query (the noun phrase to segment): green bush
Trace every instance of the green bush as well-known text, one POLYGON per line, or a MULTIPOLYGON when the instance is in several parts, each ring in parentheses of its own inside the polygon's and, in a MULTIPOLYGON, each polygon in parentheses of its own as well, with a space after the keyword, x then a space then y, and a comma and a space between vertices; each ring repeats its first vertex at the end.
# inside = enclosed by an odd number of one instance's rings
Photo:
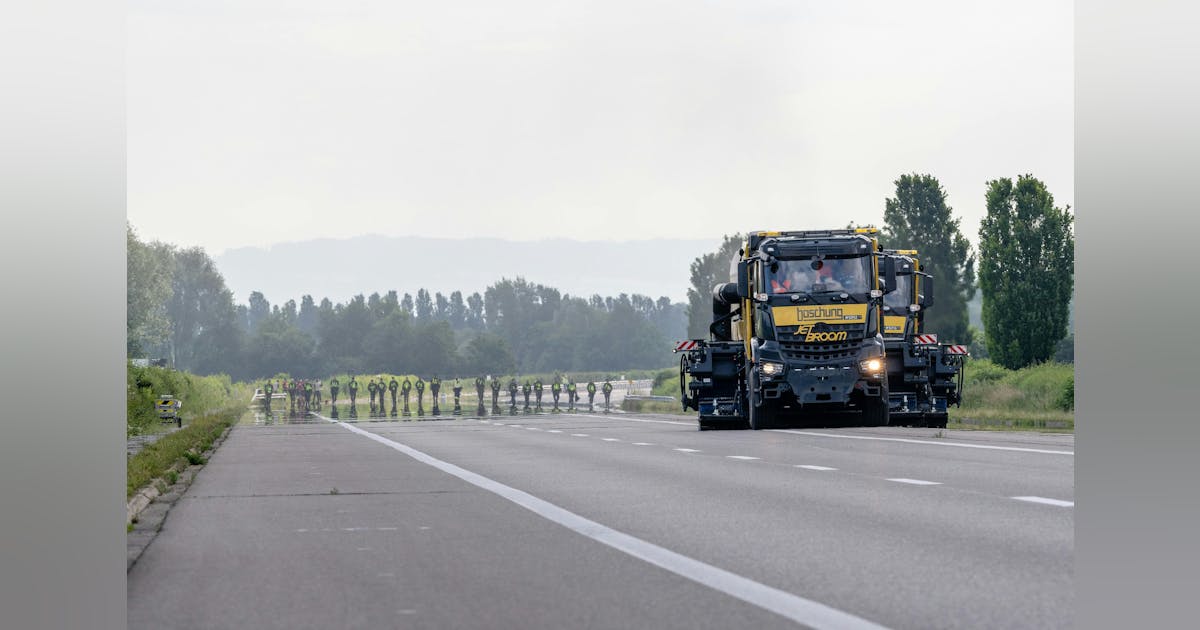
POLYGON ((986 409, 1031 412, 1041 412, 1060 411, 1074 407, 1063 407, 1064 391, 1068 388, 1073 389, 1073 365, 1054 362, 1047 362, 1016 370, 1009 370, 987 360, 969 360, 965 367, 963 399, 963 412, 986 409))
POLYGON ((678 398, 680 394, 680 376, 678 370, 671 370, 671 375, 667 378, 655 383, 651 393, 654 395, 670 396, 678 398))
POLYGON ((1059 404, 1060 408, 1066 411, 1074 411, 1074 376, 1072 375, 1063 386, 1059 399, 1059 404))

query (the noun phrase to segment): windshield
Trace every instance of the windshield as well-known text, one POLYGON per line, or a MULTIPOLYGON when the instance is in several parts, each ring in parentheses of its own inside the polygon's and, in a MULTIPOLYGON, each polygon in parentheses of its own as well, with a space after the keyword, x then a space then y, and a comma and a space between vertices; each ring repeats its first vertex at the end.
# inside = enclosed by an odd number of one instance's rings
POLYGON ((884 305, 890 307, 893 313, 904 313, 911 303, 912 287, 916 275, 899 275, 897 278, 897 286, 896 290, 884 296, 884 305))
POLYGON ((766 269, 766 288, 769 293, 775 294, 832 291, 852 293, 866 293, 869 289, 867 284, 869 257, 865 256, 845 258, 826 258, 822 260, 778 260, 766 269))

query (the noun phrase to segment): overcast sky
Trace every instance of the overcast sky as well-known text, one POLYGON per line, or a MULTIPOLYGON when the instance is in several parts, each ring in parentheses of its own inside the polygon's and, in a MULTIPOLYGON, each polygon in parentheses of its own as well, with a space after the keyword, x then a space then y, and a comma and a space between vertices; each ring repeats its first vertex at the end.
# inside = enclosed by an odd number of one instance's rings
POLYGON ((230 247, 362 234, 618 240, 670 237, 707 238, 750 229, 843 227, 848 221, 881 223, 884 202, 901 172, 931 173, 941 180, 968 236, 975 241, 987 179, 1031 173, 1046 182, 1059 205, 1073 204, 1073 10, 1071 1, 939 2, 637 1, 568 2, 156 1, 133 0, 128 22, 128 215, 142 237, 207 248, 214 255, 230 247))

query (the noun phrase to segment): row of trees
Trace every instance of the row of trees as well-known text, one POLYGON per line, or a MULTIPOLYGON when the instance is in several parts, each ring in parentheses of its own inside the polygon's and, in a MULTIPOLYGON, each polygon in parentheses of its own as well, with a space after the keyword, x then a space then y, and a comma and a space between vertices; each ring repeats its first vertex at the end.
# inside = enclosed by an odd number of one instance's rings
POLYGON ((237 305, 212 261, 201 248, 177 248, 168 244, 141 242, 131 226, 127 230, 128 262, 128 355, 167 357, 175 367, 200 374, 225 373, 239 379, 252 379, 282 372, 311 376, 347 372, 437 373, 445 376, 564 370, 616 370, 664 367, 671 362, 668 342, 684 334, 687 308, 664 297, 656 300, 642 295, 576 297, 520 278, 501 280, 467 297, 457 290, 448 296, 419 289, 414 294, 392 291, 356 296, 343 304, 308 296, 273 306, 261 292, 252 292, 247 303, 237 305))
MULTIPOLYGON (((1069 208, 1058 208, 1044 184, 1031 175, 1020 176, 1015 183, 1006 177, 986 183, 987 214, 979 231, 980 247, 978 258, 961 229, 939 181, 930 174, 904 174, 895 181, 895 196, 886 199, 880 237, 885 247, 919 250, 926 273, 933 275, 937 286, 937 304, 925 315, 926 329, 938 333, 943 340, 966 344, 983 340, 990 358, 1012 370, 1048 359, 1055 355, 1056 345, 1066 336, 1070 301, 1073 291, 1074 263, 1073 216, 1069 208), (978 289, 982 292, 984 339, 976 341, 968 319, 967 304, 978 289)), ((715 284, 729 280, 730 262, 743 241, 742 234, 727 236, 717 251, 697 257, 691 265, 691 286, 688 291, 688 336, 694 338, 707 338, 711 312, 711 290, 715 284)))

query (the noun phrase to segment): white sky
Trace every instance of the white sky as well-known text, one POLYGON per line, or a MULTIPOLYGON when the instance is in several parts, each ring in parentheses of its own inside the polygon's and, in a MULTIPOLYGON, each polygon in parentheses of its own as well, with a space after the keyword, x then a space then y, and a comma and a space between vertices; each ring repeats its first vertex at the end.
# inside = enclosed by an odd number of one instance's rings
POLYGON ((881 223, 884 202, 900 173, 927 172, 940 178, 969 238, 976 240, 986 179, 1031 173, 1045 181, 1059 204, 1073 204, 1073 2, 788 2, 784 1, 418 2, 207 0, 160 2, 133 0, 129 21, 128 74, 128 216, 142 237, 207 248, 214 256, 229 247, 362 234, 618 240, 670 237, 707 238, 750 229, 843 227, 848 221, 881 223))

